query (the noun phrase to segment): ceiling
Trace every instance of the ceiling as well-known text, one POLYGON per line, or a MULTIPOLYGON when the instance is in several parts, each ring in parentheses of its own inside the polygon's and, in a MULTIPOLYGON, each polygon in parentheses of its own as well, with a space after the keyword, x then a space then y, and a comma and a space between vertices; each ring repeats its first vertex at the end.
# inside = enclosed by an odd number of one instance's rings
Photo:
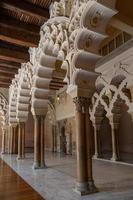
POLYGON ((43 23, 49 19, 49 7, 52 1, 53 0, 1 0, 0 3, 0 87, 9 87, 9 86, 14 75, 18 70, 21 66, 21 63, 29 61, 29 55, 28 51, 29 47, 37 47, 39 40, 39 35, 40 27, 43 23))

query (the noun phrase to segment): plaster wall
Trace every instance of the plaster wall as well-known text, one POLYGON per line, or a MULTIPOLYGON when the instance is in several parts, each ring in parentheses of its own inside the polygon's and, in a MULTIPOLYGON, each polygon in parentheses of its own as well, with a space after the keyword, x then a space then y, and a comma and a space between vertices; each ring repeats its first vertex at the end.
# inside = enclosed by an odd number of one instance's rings
POLYGON ((63 96, 61 96, 59 100, 56 100, 56 120, 58 121, 60 120, 69 118, 75 116, 75 107, 72 99, 71 96, 65 93, 63 96))

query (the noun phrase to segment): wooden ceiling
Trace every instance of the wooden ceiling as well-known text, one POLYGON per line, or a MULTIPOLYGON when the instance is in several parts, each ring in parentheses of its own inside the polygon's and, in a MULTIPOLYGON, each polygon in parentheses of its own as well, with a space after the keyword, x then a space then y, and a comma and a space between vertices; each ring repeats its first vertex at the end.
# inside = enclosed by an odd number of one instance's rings
POLYGON ((40 27, 44 22, 48 20, 49 16, 49 7, 52 1, 53 0, 1 0, 0 3, 0 87, 9 87, 11 81, 15 74, 21 66, 21 63, 29 61, 29 55, 28 51, 29 47, 37 47, 39 40, 39 33, 40 27))

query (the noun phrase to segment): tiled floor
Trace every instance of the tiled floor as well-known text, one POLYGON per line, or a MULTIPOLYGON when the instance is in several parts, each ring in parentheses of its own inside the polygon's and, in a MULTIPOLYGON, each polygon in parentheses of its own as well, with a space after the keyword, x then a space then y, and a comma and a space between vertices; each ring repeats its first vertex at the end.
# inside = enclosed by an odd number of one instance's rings
POLYGON ((95 184, 99 189, 99 193, 94 194, 84 197, 79 197, 73 190, 75 185, 76 177, 76 158, 69 156, 65 156, 58 154, 47 153, 46 157, 46 161, 48 168, 41 170, 32 170, 33 158, 33 154, 27 154, 26 160, 17 161, 16 156, 4 155, 2 158, 26 181, 47 200, 80 200, 78 199, 87 200, 133 200, 133 166, 113 163, 105 161, 97 160, 93 160, 93 169, 95 184))

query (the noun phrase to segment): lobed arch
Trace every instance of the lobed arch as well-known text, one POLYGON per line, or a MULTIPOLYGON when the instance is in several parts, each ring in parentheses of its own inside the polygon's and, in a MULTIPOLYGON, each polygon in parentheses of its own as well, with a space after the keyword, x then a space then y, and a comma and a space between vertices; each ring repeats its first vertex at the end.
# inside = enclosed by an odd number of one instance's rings
POLYGON ((33 74, 32 64, 30 62, 22 64, 21 68, 18 75, 19 76, 18 85, 17 103, 17 111, 16 109, 17 114, 16 116, 19 121, 23 121, 23 122, 27 121, 28 117, 29 110, 31 98, 32 81, 32 72, 33 74))
POLYGON ((35 60, 34 58, 33 65, 35 66, 33 74, 33 79, 32 100, 32 110, 38 110, 40 113, 42 110, 47 110, 47 108, 49 97, 53 96, 55 94, 54 90, 56 89, 51 86, 51 83, 53 79, 53 77, 59 79, 63 81, 65 71, 61 69, 60 68, 61 65, 65 55, 64 52, 67 51, 67 44, 66 40, 67 36, 66 31, 68 20, 66 17, 60 17, 56 18, 53 17, 46 23, 42 26, 41 31, 41 39, 39 45, 39 46, 36 50, 35 60))
POLYGON ((9 105, 7 100, 3 94, 1 92, 0 95, 0 108, 1 122, 2 127, 3 126, 8 124, 8 119, 9 115, 8 110, 9 105))
POLYGON ((17 119, 16 115, 17 115, 16 111, 17 107, 17 100, 18 84, 18 79, 19 79, 18 75, 18 74, 14 76, 16 77, 12 80, 12 84, 10 85, 9 92, 9 122, 10 124, 15 123, 17 123, 17 119))

